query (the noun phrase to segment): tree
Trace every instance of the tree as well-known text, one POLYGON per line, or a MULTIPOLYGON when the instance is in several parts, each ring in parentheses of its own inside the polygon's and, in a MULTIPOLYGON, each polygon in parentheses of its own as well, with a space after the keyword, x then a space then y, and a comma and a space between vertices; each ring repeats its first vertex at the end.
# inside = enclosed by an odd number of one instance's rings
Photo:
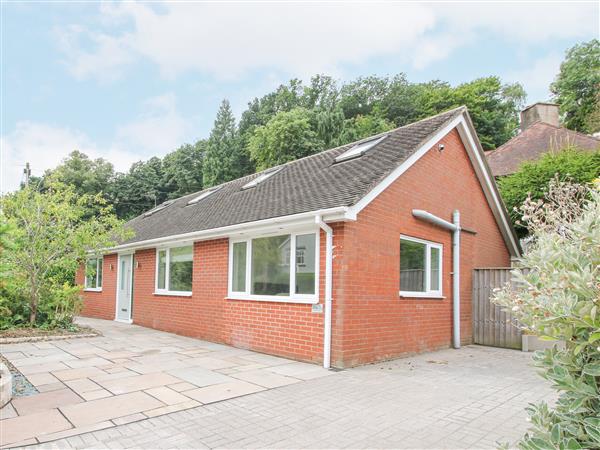
POLYGON ((549 196, 543 200, 528 199, 520 210, 533 238, 520 264, 528 270, 518 268, 512 271, 513 279, 520 288, 515 290, 509 286, 495 294, 493 301, 511 312, 523 329, 542 338, 564 341, 564 348, 555 347, 535 353, 534 360, 543 377, 550 381, 559 394, 558 400, 552 408, 543 403, 529 407, 531 428, 518 444, 521 449, 531 450, 546 449, 585 449, 600 448, 600 313, 600 219, 600 189, 553 182, 548 189, 549 196))
POLYGON ((169 153, 164 157, 162 162, 163 168, 163 185, 169 199, 177 198, 187 194, 202 190, 203 182, 203 160, 207 144, 206 140, 200 140, 193 145, 185 144, 173 152, 169 153))
POLYGON ((77 194, 83 195, 86 194, 94 195, 98 193, 106 193, 108 186, 114 177, 114 168, 112 164, 102 158, 92 160, 85 154, 79 151, 75 150, 54 169, 46 171, 45 178, 49 179, 50 185, 53 181, 72 186, 77 194))
POLYGON ((128 219, 134 217, 166 200, 167 195, 166 190, 163 185, 164 176, 163 167, 161 159, 156 156, 144 162, 140 161, 133 164, 127 174, 118 174, 111 186, 111 198, 115 208, 118 217, 128 219))
POLYGON ((58 273, 65 272, 74 273, 78 264, 89 252, 98 253, 104 248, 114 245, 118 240, 128 235, 101 195, 77 195, 73 187, 55 183, 48 186, 47 192, 41 192, 29 187, 3 197, 1 203, 2 208, 12 246, 5 248, 2 255, 3 259, 10 268, 11 275, 22 282, 20 290, 26 293, 29 303, 29 323, 34 326, 38 319, 38 310, 43 304, 67 296, 71 301, 76 290, 64 285, 62 277, 58 281, 53 277, 58 273), (99 211, 95 217, 85 217, 89 207, 94 207, 99 211))
POLYGON ((214 125, 207 143, 203 166, 203 173, 204 187, 208 187, 232 180, 244 175, 250 173, 250 166, 249 157, 242 147, 235 121, 229 102, 224 99, 217 114, 214 125))
POLYGON ((318 137, 313 122, 314 116, 310 111, 303 108, 297 108, 291 111, 279 113, 265 125, 257 128, 249 141, 249 148, 250 154, 258 170, 261 170, 306 156, 317 152, 323 149, 324 143, 318 137))
POLYGON ((344 128, 339 141, 340 145, 348 143, 391 130, 396 126, 391 122, 383 117, 375 111, 374 113, 366 116, 359 115, 345 121, 344 128))
POLYGON ((527 229, 519 221, 519 208, 530 195, 534 200, 542 199, 546 193, 548 183, 558 174, 561 181, 570 180, 581 184, 589 183, 600 176, 600 151, 592 152, 579 150, 571 147, 545 154, 539 161, 524 163, 516 173, 499 179, 498 184, 500 192, 508 210, 518 235, 522 237, 527 236, 527 229))
POLYGON ((554 100, 560 105, 560 109, 563 116, 563 124, 568 128, 587 133, 592 133, 600 130, 600 124, 589 120, 597 108, 598 96, 600 89, 600 40, 594 39, 588 42, 576 45, 567 51, 565 59, 561 64, 560 71, 556 79, 552 84, 550 89, 554 96, 554 100))

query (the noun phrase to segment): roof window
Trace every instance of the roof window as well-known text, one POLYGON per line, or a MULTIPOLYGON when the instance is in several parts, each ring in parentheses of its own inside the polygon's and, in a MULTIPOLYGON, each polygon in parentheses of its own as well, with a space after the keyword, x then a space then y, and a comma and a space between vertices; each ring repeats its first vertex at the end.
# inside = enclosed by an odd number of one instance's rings
POLYGON ((220 185, 219 187, 207 190, 201 193, 201 194, 189 201, 188 201, 187 205, 191 205, 197 203, 203 199, 209 196, 220 189, 220 185))
POLYGON ((269 170, 260 175, 244 185, 242 188, 243 190, 255 187, 266 180, 282 170, 281 166, 280 168, 277 168, 269 170))
POLYGON ((173 203, 174 203, 174 200, 168 200, 170 201, 166 201, 150 210, 144 213, 144 217, 147 217, 166 208, 173 203))
POLYGON ((378 144, 388 136, 386 135, 380 137, 361 142, 355 145, 348 150, 339 155, 335 158, 335 162, 341 162, 360 157, 369 150, 378 144))

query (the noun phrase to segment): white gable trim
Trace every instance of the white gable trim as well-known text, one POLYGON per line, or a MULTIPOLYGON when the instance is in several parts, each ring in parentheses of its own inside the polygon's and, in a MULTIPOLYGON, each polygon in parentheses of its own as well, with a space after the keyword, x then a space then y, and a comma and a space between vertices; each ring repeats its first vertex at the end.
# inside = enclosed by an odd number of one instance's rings
POLYGON ((483 158, 482 152, 477 144, 478 141, 464 113, 451 121, 437 133, 421 145, 421 147, 370 191, 366 196, 361 199, 349 209, 345 217, 350 220, 356 220, 357 215, 377 197, 411 167, 437 143, 456 127, 473 165, 489 205, 498 224, 501 232, 512 256, 520 256, 519 246, 517 242, 505 210, 488 167, 483 158))

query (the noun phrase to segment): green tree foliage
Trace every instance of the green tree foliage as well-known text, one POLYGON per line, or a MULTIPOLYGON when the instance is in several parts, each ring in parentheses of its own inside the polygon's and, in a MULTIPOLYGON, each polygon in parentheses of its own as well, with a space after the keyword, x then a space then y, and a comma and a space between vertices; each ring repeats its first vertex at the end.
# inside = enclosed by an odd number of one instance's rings
POLYGON ((304 108, 297 108, 287 112, 282 112, 277 115, 265 125, 256 128, 249 142, 250 154, 258 170, 262 170, 272 166, 291 161, 314 153, 323 148, 323 143, 314 130, 314 114, 304 108))
POLYGON ((144 162, 140 161, 133 164, 128 173, 117 175, 112 185, 111 196, 118 217, 128 219, 136 216, 162 202, 166 199, 167 195, 163 185, 163 180, 165 179, 162 160, 156 156, 144 162))
POLYGON ((212 130, 206 146, 206 152, 204 157, 203 170, 204 187, 210 187, 228 181, 235 179, 248 173, 248 169, 250 165, 247 154, 242 147, 234 116, 228 101, 224 100, 220 107, 212 130))
POLYGON ((106 193, 115 175, 113 165, 102 158, 92 160, 85 154, 79 151, 75 150, 58 166, 55 169, 47 171, 44 176, 47 183, 57 182, 72 186, 75 192, 80 195, 89 194, 94 195, 98 193, 106 193))
POLYGON ((594 115, 598 108, 598 93, 600 89, 600 40, 594 39, 588 42, 576 45, 567 51, 565 59, 561 64, 560 71, 555 81, 551 86, 551 90, 554 95, 554 99, 560 106, 564 125, 568 128, 588 133, 592 133, 600 130, 600 125, 594 115))
POLYGON ((521 209, 523 219, 531 230, 533 239, 520 264, 530 270, 515 269, 512 277, 521 288, 513 291, 509 286, 495 294, 494 302, 510 310, 525 330, 542 338, 564 341, 564 349, 556 347, 535 353, 534 360, 543 375, 559 393, 558 401, 552 408, 543 403, 529 407, 531 428, 518 445, 525 450, 554 449, 600 449, 600 192, 597 186, 586 193, 580 186, 552 183, 547 199, 542 201, 529 199, 521 209))
POLYGON ((54 182, 44 193, 29 186, 1 198, 2 215, 2 228, 6 227, 6 234, 12 245, 3 247, 2 258, 10 275, 8 286, 3 286, 1 305, 9 310, 10 315, 1 317, 2 325, 17 318, 26 319, 30 325, 44 325, 51 326, 68 325, 77 309, 79 288, 73 284, 74 274, 80 261, 90 252, 98 253, 101 249, 115 244, 118 239, 126 237, 127 233, 101 195, 77 195, 73 187, 54 182), (86 215, 90 207, 96 208, 98 212, 93 218, 86 215))
POLYGON ((200 140, 195 145, 185 144, 178 149, 164 157, 162 162, 163 168, 163 185, 168 198, 177 198, 193 192, 202 190, 203 184, 203 161, 206 150, 207 142, 204 140, 200 140))
POLYGON ((548 184, 557 174, 561 180, 569 180, 579 183, 590 183, 600 176, 600 152, 581 151, 576 148, 566 148, 561 151, 547 153, 538 161, 524 163, 516 173, 499 179, 498 184, 502 197, 506 205, 518 235, 522 237, 527 235, 527 229, 519 221, 519 208, 529 196, 534 199, 542 199, 546 193, 548 184))

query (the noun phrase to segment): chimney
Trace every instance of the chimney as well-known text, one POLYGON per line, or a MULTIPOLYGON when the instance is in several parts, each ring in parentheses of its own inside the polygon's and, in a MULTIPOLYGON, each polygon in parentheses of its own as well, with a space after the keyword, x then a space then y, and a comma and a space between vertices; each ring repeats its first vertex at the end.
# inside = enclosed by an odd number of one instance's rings
POLYGON ((520 114, 520 126, 521 132, 536 122, 543 122, 554 126, 559 127, 559 105, 552 103, 539 102, 525 108, 520 114))

